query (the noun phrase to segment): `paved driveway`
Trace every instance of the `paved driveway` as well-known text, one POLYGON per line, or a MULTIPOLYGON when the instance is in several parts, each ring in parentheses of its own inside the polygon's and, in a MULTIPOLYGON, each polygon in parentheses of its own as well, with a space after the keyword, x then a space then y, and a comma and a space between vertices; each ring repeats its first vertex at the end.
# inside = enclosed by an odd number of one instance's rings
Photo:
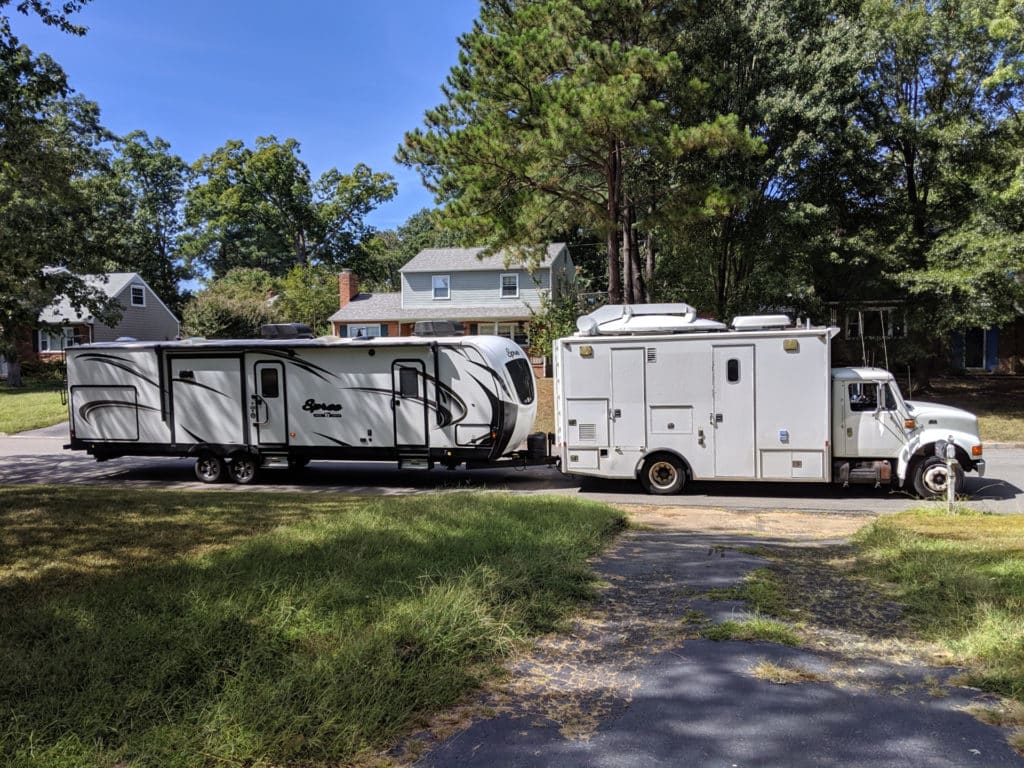
MULTIPOLYGON (((339 462, 315 462, 298 474, 279 467, 264 470, 250 488, 271 491, 332 492, 380 495, 420 493, 452 488, 506 490, 518 492, 571 494, 609 503, 724 508, 736 510, 790 509, 855 513, 894 512, 918 506, 921 502, 903 493, 864 486, 842 487, 814 484, 740 483, 690 483, 682 495, 665 497, 647 496, 635 482, 571 478, 551 468, 416 471, 396 469, 389 463, 339 462)), ((67 438, 66 424, 15 436, 0 438, 0 484, 21 483, 95 484, 106 483, 144 487, 212 488, 195 480, 192 460, 128 457, 99 463, 83 453, 62 450, 67 438)), ((996 449, 987 453, 988 477, 967 476, 967 492, 975 509, 1003 513, 1024 513, 1024 449, 996 449)), ((227 491, 244 487, 225 483, 214 487, 227 491)))

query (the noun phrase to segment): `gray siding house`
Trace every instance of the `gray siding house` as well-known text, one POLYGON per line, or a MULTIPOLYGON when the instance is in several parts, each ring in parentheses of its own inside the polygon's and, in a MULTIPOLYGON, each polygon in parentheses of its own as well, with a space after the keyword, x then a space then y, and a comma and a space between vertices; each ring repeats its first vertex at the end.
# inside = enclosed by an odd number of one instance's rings
POLYGON ((517 264, 506 267, 503 253, 482 259, 483 248, 440 248, 421 251, 400 270, 400 291, 385 293, 359 293, 357 276, 345 271, 339 277, 339 310, 330 318, 333 334, 340 336, 409 335, 418 320, 449 320, 462 322, 466 334, 492 334, 514 339, 524 344, 528 342, 530 319, 541 307, 542 295, 559 296, 570 287, 574 277, 574 266, 565 243, 548 244, 537 267, 531 272, 517 264))
POLYGON ((170 340, 179 335, 180 322, 137 272, 100 275, 82 275, 84 280, 121 304, 123 311, 120 321, 114 326, 105 325, 89 315, 77 312, 65 298, 46 309, 39 316, 39 325, 33 335, 33 351, 43 359, 61 354, 66 347, 85 343, 111 341, 124 337, 142 340, 170 340))

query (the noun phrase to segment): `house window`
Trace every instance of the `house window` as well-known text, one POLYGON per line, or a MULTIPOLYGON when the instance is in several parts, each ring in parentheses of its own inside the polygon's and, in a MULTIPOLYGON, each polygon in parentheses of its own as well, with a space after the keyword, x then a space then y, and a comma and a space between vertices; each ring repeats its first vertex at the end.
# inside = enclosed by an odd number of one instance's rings
POLYGON ((518 274, 512 273, 500 275, 500 294, 501 298, 515 298, 519 296, 519 285, 518 274))
POLYGON ((432 278, 432 284, 433 298, 436 300, 445 300, 450 299, 450 275, 434 275, 432 278))
POLYGON ((64 349, 65 340, 65 336, 62 329, 42 329, 38 331, 39 337, 39 341, 38 348, 40 352, 56 352, 64 349))
POLYGON ((143 286, 137 285, 131 285, 131 305, 134 306, 142 307, 146 306, 145 297, 145 290, 143 286))
POLYGON ((901 309, 889 307, 885 308, 868 308, 857 310, 850 310, 846 312, 845 334, 847 338, 893 338, 904 337, 906 333, 903 313, 901 309))
POLYGON ((385 336, 386 338, 388 329, 386 324, 350 324, 341 328, 345 331, 344 335, 351 338, 385 336))

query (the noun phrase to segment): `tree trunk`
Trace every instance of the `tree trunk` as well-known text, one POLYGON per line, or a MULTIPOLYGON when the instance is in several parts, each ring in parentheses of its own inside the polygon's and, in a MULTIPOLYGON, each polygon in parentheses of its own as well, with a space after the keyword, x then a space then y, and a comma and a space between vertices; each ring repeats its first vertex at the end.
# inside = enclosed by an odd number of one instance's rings
POLYGON ((631 205, 627 198, 622 209, 622 250, 624 303, 629 304, 637 303, 639 298, 635 290, 636 277, 631 253, 633 249, 632 239, 633 235, 631 227, 631 205))
POLYGON ((629 242, 628 247, 624 249, 624 257, 628 259, 631 265, 630 272, 632 288, 633 303, 644 303, 644 287, 643 274, 640 253, 639 242, 635 228, 635 208, 631 201, 625 208, 624 221, 624 230, 629 231, 629 242))
POLYGON ((8 374, 7 383, 9 387, 15 388, 19 388, 23 386, 23 382, 21 372, 21 364, 18 359, 8 360, 8 374))
POLYGON ((621 176, 620 157, 618 149, 618 141, 611 143, 607 166, 607 217, 606 221, 607 231, 608 303, 613 304, 621 304, 623 300, 619 260, 619 251, 618 228, 620 218, 619 203, 619 198, 621 187, 621 176))
POLYGON ((655 263, 653 236, 649 231, 644 238, 644 254, 645 258, 644 279, 644 295, 645 303, 652 303, 653 299, 652 292, 652 288, 655 263))

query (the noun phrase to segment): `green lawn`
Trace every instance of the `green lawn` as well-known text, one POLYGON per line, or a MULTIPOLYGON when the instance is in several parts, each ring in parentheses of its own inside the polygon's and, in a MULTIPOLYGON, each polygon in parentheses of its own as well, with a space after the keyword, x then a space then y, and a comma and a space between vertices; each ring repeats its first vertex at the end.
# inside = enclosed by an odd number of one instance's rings
POLYGON ((924 638, 946 645, 954 662, 966 666, 970 684, 1024 701, 1024 518, 1018 515, 1000 516, 974 514, 948 515, 930 510, 880 518, 855 536, 857 571, 880 583, 895 585, 895 597, 907 606, 916 631, 924 638))
POLYGON ((0 382, 0 433, 12 434, 26 430, 52 425, 67 419, 67 407, 61 403, 61 387, 39 386, 13 389, 0 382))
POLYGON ((12 766, 77 766, 340 765, 373 753, 409 727, 417 717, 452 703, 496 670, 496 665, 525 638, 557 626, 592 593, 592 576, 587 561, 624 525, 621 514, 601 505, 566 499, 461 493, 385 499, 235 492, 119 491, 114 488, 0 487, 0 763, 12 766))

